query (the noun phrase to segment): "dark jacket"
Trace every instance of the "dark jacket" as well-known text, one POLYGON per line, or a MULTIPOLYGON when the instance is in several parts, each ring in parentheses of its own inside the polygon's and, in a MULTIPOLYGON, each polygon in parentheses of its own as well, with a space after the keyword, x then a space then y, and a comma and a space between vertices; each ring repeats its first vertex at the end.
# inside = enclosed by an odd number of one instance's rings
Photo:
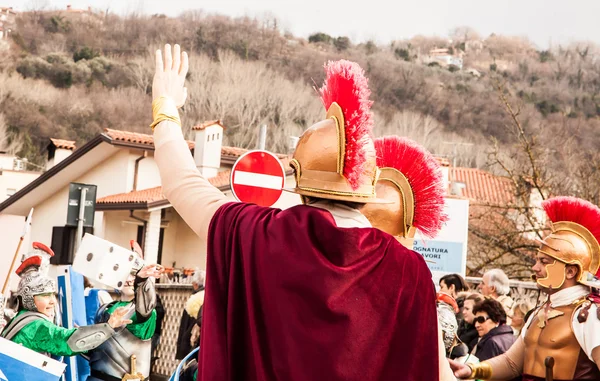
POLYGON ((502 354, 508 350, 516 340, 517 337, 515 336, 511 327, 505 324, 504 324, 492 329, 486 335, 485 334, 477 344, 477 348, 475 354, 477 358, 481 361, 487 360, 498 355, 502 354))
MULTIPOLYGON (((179 331, 178 335, 175 359, 179 360, 183 359, 186 355, 194 349, 190 343, 191 335, 193 327, 197 324, 198 320, 190 316, 184 308, 182 314, 180 322, 179 331)), ((194 291, 193 294, 194 294, 205 289, 201 286, 198 290, 194 291)))
POLYGON ((461 324, 459 324, 458 336, 461 341, 468 346, 468 352, 470 353, 476 344, 478 340, 478 333, 475 327, 463 320, 461 324))

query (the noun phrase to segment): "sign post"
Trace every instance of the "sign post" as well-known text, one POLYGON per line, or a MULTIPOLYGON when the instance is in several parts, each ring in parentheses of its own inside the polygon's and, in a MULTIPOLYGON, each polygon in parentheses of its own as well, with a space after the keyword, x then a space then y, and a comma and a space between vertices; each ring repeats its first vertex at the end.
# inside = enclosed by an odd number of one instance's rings
POLYGON ((231 174, 231 188, 234 197, 239 201, 270 207, 277 202, 281 195, 285 184, 285 172, 282 163, 274 154, 266 151, 257 150, 248 152, 243 155, 234 163, 231 174))
POLYGON ((93 227, 94 221, 95 206, 97 186, 77 183, 71 183, 69 189, 68 207, 67 222, 67 226, 77 226, 77 233, 75 245, 75 250, 77 250, 81 242, 83 234, 83 227, 93 227))

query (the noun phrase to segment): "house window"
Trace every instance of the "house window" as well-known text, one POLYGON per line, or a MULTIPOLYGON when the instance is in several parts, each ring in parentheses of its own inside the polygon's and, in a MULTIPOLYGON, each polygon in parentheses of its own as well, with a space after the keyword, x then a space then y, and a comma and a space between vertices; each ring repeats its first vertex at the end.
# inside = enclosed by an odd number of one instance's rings
MULTIPOLYGON (((77 228, 70 226, 54 226, 52 232, 51 248, 55 254, 50 260, 50 263, 54 265, 70 265, 73 263, 75 252, 75 241, 77 233, 77 228)), ((83 234, 88 233, 93 234, 93 227, 83 227, 83 234)))
POLYGON ((16 193, 16 189, 12 188, 7 188, 6 194, 8 198, 9 197, 15 194, 16 193))
POLYGON ((143 250, 145 243, 145 234, 146 230, 144 225, 139 225, 137 231, 137 235, 136 240, 137 242, 143 250))
POLYGON ((159 239, 159 243, 157 259, 157 264, 162 264, 162 257, 164 238, 165 228, 161 228, 160 231, 159 239))

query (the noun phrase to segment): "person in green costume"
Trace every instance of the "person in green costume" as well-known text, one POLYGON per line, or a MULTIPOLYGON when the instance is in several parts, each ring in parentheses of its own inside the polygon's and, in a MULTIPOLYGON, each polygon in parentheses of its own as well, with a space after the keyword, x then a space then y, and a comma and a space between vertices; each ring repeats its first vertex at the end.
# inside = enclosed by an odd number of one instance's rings
POLYGON ((54 254, 50 248, 38 242, 34 242, 32 251, 25 255, 21 264, 15 273, 21 277, 17 291, 18 306, 16 315, 2 331, 2 337, 24 346, 35 351, 51 357, 70 356, 86 352, 95 348, 116 334, 116 329, 131 322, 126 318, 127 308, 116 309, 110 319, 100 324, 68 329, 58 326, 54 323, 56 303, 56 288, 55 281, 47 276, 49 260, 54 254))
MULTIPOLYGON (((121 308, 127 309, 131 322, 127 326, 91 352, 90 357, 91 374, 86 381, 103 381, 122 380, 126 375, 136 377, 141 380, 146 380, 150 375, 151 352, 151 339, 155 332, 157 316, 155 309, 156 305, 156 293, 154 284, 155 278, 159 278, 164 270, 162 266, 155 264, 151 264, 143 267, 135 276, 131 276, 122 289, 120 300, 111 302, 99 308, 94 322, 101 323, 108 321, 121 308)), ((131 241, 132 250, 143 259, 143 254, 140 247, 135 242, 131 241)))

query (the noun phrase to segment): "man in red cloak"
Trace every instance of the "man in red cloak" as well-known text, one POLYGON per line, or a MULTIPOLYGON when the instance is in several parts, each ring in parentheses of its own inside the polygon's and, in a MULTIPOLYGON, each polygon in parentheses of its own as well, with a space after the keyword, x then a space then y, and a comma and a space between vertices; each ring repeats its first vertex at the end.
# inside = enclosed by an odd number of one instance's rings
POLYGON ((186 95, 184 84, 188 66, 187 55, 176 44, 173 50, 167 45, 163 54, 157 50, 153 94, 155 159, 160 171, 164 193, 188 225, 202 238, 207 238, 207 272, 198 377, 200 381, 301 380, 416 380, 438 380, 439 361, 435 290, 430 273, 422 257, 403 246, 392 236, 372 227, 360 210, 366 203, 386 201, 376 199, 375 186, 379 174, 371 131, 373 124, 366 77, 359 65, 345 60, 326 64, 327 79, 320 92, 328 117, 312 126, 301 136, 291 162, 296 178, 295 192, 301 195, 304 204, 284 210, 231 201, 200 175, 183 137, 177 108, 183 105, 186 95))

